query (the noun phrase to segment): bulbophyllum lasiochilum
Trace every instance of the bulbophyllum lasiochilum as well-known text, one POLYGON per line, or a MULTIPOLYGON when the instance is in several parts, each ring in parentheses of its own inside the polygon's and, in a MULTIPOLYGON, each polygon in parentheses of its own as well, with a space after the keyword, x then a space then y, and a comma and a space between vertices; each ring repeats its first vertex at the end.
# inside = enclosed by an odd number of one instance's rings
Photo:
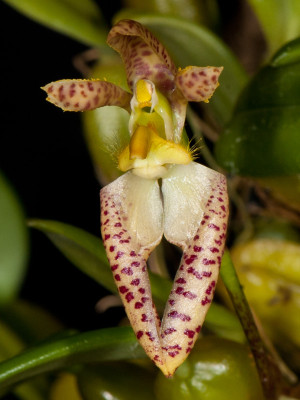
POLYGON ((189 67, 177 70, 165 48, 145 27, 135 21, 122 20, 113 27, 108 36, 108 44, 120 54, 125 65, 130 93, 110 82, 98 80, 62 80, 48 84, 43 89, 47 92, 49 101, 67 111, 84 111, 108 105, 120 106, 130 113, 129 125, 130 143, 117 154, 119 168, 126 173, 101 190, 101 232, 113 275, 129 319, 138 340, 148 355, 166 376, 172 376, 177 368, 188 356, 200 331, 213 296, 224 248, 228 215, 228 200, 225 176, 193 161, 193 151, 183 143, 182 136, 188 101, 208 101, 217 87, 222 67, 189 67), (163 234, 168 241, 182 248, 183 254, 161 322, 152 299, 146 263, 151 251, 160 243, 163 234))

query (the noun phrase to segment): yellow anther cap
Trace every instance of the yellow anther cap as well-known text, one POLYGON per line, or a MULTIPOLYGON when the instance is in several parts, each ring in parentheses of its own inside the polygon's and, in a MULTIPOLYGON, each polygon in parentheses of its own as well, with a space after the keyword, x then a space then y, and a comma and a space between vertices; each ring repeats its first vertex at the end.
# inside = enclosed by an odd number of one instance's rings
POLYGON ((142 79, 136 82, 136 98, 138 102, 139 107, 141 108, 146 107, 151 107, 151 102, 152 98, 153 90, 151 83, 145 80, 142 79))

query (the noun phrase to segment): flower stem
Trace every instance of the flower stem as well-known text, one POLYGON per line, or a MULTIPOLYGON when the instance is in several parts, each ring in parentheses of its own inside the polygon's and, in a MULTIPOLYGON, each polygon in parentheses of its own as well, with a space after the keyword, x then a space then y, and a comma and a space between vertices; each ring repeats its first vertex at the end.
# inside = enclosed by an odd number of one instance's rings
POLYGON ((279 388, 277 383, 280 382, 280 373, 276 364, 266 349, 255 323, 253 316, 232 262, 229 252, 227 250, 223 256, 220 274, 228 292, 233 304, 238 317, 241 323, 256 364, 257 369, 261 383, 266 400, 273 400, 277 398, 278 390, 279 388))

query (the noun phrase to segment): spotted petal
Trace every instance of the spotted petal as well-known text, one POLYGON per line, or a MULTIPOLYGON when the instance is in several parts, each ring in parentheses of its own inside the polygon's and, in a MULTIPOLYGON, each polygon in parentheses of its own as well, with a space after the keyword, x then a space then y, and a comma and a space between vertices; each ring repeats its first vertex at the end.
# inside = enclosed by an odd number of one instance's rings
POLYGON ((214 171, 193 162, 187 165, 176 165, 169 172, 168 176, 163 179, 162 188, 164 203, 164 233, 167 240, 183 249, 183 255, 163 317, 161 329, 161 343, 167 370, 172 374, 188 355, 192 348, 200 330, 212 299, 218 276, 221 259, 224 250, 226 229, 228 214, 228 201, 225 177, 214 171))
POLYGON ((66 111, 83 111, 95 109, 99 107, 112 105, 121 107, 129 111, 130 111, 130 102, 132 95, 121 88, 109 82, 98 80, 77 80, 62 80, 50 83, 41 89, 45 90, 48 96, 47 100, 66 111))
POLYGON ((107 43, 114 49, 120 53, 126 68, 128 84, 132 91, 137 80, 142 79, 147 79, 153 82, 157 88, 165 94, 175 89, 175 82, 176 68, 166 50, 163 46, 152 34, 149 30, 136 21, 128 20, 121 20, 112 28, 108 36, 107 43))
POLYGON ((157 181, 138 177, 128 172, 101 190, 101 228, 102 236, 115 281, 131 324, 140 343, 150 358, 164 371, 164 362, 162 358, 159 334, 160 321, 152 301, 151 290, 146 265, 147 257, 160 241, 163 233, 163 213, 159 187, 157 181))
POLYGON ((204 101, 208 101, 215 91, 219 84, 218 79, 224 67, 200 67, 190 66, 182 70, 179 70, 176 77, 176 85, 181 91, 183 95, 187 101, 193 101, 197 102, 204 101))

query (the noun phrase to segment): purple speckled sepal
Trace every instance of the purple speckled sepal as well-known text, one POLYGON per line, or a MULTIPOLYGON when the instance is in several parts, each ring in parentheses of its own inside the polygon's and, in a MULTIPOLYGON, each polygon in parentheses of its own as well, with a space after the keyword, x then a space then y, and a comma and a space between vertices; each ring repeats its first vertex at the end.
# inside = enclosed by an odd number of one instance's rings
POLYGON ((139 79, 147 79, 153 82, 158 89, 165 93, 174 90, 175 86, 174 80, 177 70, 165 48, 151 32, 136 21, 128 20, 122 20, 115 25, 111 30, 108 36, 107 43, 114 49, 120 53, 126 68, 128 85, 133 90, 135 82, 139 79))
POLYGON ((130 111, 130 102, 132 95, 121 88, 109 82, 98 80, 62 80, 50 83, 41 89, 45 90, 48 96, 47 100, 65 111, 84 111, 96 109, 96 108, 109 105, 118 106, 130 111))

